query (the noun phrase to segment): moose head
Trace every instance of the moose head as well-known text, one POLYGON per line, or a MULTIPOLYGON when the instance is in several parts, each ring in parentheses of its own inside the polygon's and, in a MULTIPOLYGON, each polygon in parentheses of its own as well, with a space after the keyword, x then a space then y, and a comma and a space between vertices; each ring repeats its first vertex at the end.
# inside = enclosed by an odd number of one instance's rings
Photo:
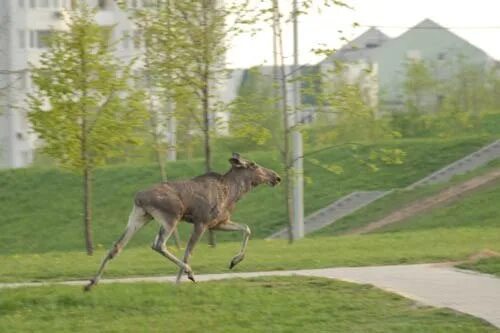
POLYGON ((274 171, 261 166, 254 162, 243 158, 237 153, 233 153, 231 158, 229 160, 232 166, 232 170, 240 176, 250 180, 253 186, 255 186, 266 183, 272 186, 278 185, 281 181, 280 176, 274 171))

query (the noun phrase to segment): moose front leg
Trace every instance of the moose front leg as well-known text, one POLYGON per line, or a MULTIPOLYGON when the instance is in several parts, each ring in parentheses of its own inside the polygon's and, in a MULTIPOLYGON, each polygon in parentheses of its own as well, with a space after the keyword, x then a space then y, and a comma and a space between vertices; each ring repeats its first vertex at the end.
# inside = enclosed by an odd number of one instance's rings
MULTIPOLYGON (((205 232, 206 228, 204 224, 200 223, 195 223, 193 229, 193 231, 187 244, 183 260, 184 264, 188 265, 191 254, 196 244, 203 234, 205 232)), ((176 283, 180 283, 180 282, 182 275, 185 271, 183 268, 180 268, 176 279, 176 283)), ((194 278, 188 274, 188 278, 189 278, 194 282, 195 282, 194 278)))
POLYGON ((243 232, 243 240, 240 251, 237 255, 233 257, 230 263, 229 268, 231 269, 244 259, 245 254, 249 238, 250 238, 251 232, 250 228, 244 224, 238 224, 230 221, 225 223, 218 225, 212 229, 214 230, 229 231, 239 231, 243 232))

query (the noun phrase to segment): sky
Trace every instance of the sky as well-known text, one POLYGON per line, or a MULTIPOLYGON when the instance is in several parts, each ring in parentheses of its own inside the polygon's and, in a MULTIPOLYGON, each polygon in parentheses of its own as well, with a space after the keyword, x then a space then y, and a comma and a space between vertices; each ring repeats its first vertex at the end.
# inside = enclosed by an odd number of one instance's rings
MULTIPOLYGON (((322 60, 322 56, 315 55, 311 50, 318 47, 335 48, 341 47, 344 43, 341 38, 353 39, 365 31, 371 26, 377 27, 390 37, 395 37, 428 17, 442 26, 447 27, 453 32, 483 50, 495 59, 500 59, 500 0, 345 0, 353 9, 335 7, 323 9, 319 12, 316 7, 306 16, 301 16, 299 23, 299 62, 313 64, 322 60), (355 22, 362 26, 352 27, 355 22)), ((230 43, 230 48, 227 54, 227 63, 230 68, 245 68, 265 64, 272 64, 272 36, 271 29, 263 26, 263 30, 254 36, 242 35, 235 37, 230 43)), ((292 43, 293 39, 291 23, 284 27, 284 41, 285 55, 288 64, 292 62, 292 43)), ((279 0, 283 12, 291 9, 292 0, 279 0)), ((324 0, 313 0, 319 4, 324 0)))

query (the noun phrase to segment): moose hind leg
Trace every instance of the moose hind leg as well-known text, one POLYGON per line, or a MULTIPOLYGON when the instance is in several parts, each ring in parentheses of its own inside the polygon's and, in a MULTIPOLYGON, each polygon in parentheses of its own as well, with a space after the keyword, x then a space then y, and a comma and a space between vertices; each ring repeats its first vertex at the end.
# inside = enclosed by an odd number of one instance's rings
POLYGON ((237 255, 233 257, 230 263, 229 268, 231 269, 244 259, 248 242, 251 235, 251 231, 248 226, 244 224, 240 224, 232 222, 225 222, 227 223, 220 224, 213 228, 214 230, 229 231, 238 231, 243 232, 243 239, 240 251, 237 255))
POLYGON ((158 221, 161 225, 159 232, 154 241, 152 245, 152 249, 159 253, 174 263, 187 273, 189 278, 194 281, 192 270, 189 265, 186 264, 173 255, 168 249, 166 245, 167 240, 169 239, 177 225, 178 219, 170 218, 167 214, 163 214, 156 211, 152 213, 154 219, 158 221))
POLYGON ((96 274, 84 288, 85 291, 90 291, 91 287, 97 284, 101 277, 103 272, 109 261, 116 257, 122 250, 138 230, 152 218, 141 208, 134 205, 133 209, 129 217, 128 223, 126 228, 124 232, 120 237, 114 244, 102 261, 100 266, 96 274))

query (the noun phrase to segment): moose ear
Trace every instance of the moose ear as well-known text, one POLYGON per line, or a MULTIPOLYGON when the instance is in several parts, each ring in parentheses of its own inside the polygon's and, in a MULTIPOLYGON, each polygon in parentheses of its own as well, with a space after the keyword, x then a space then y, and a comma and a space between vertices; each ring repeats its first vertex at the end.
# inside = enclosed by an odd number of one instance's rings
POLYGON ((244 165, 240 158, 240 155, 237 153, 233 153, 231 159, 230 157, 229 162, 235 167, 243 167, 244 165))

